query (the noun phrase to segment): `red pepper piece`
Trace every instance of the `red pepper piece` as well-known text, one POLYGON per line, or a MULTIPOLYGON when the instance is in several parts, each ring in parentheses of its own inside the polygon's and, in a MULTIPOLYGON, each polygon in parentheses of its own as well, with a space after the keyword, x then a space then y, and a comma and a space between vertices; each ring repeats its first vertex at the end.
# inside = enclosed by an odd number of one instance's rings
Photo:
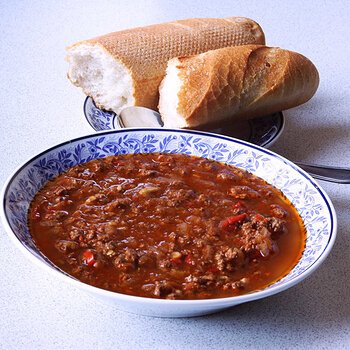
POLYGON ((213 267, 210 268, 206 271, 211 272, 218 272, 219 270, 217 268, 213 267))
POLYGON ((171 262, 177 265, 181 263, 181 259, 179 258, 174 258, 170 260, 172 261, 171 262))
POLYGON ((263 216, 259 214, 257 214, 254 216, 256 221, 261 222, 263 220, 263 216))
POLYGON ((83 253, 83 257, 84 259, 86 264, 91 267, 94 265, 96 261, 95 262, 94 254, 90 251, 86 251, 83 253))
POLYGON ((239 202, 238 202, 234 204, 233 207, 234 208, 246 208, 246 207, 243 203, 239 202))
POLYGON ((228 217, 222 224, 222 228, 226 228, 228 226, 243 220, 247 215, 248 214, 244 213, 236 216, 228 217))
POLYGON ((188 254, 185 259, 186 263, 190 265, 194 265, 194 262, 191 254, 188 254))

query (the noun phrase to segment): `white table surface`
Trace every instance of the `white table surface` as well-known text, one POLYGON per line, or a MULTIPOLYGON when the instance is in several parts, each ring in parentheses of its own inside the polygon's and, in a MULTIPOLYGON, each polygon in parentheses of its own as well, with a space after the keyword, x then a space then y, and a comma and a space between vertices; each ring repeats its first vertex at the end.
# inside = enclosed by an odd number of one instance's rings
MULTIPOLYGON (((264 30, 268 44, 299 52, 310 58, 318 68, 321 80, 318 91, 312 100, 302 106, 285 112, 287 128, 271 149, 290 159, 342 166, 350 166, 350 66, 349 62, 350 52, 350 3, 346 1, 211 1, 207 0, 189 1, 134 0, 106 1, 12 1, 0 0, 0 116, 1 120, 0 139, 0 186, 16 167, 33 155, 59 142, 93 132, 83 117, 82 108, 84 97, 80 89, 72 86, 66 77, 65 47, 77 41, 116 30, 192 17, 214 17, 241 16, 249 17, 259 22, 264 30)), ((350 349, 350 186, 321 182, 336 207, 339 223, 337 240, 329 257, 315 273, 298 285, 278 295, 232 308, 227 311, 205 317, 181 319, 159 319, 125 313, 104 305, 52 276, 32 263, 12 244, 4 229, 0 225, 0 349, 7 349, 274 349, 350 349)))

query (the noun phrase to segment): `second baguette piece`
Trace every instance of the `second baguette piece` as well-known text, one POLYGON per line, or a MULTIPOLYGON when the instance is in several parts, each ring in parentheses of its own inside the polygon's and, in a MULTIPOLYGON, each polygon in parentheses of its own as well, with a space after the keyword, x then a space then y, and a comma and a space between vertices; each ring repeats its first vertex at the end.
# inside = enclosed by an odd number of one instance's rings
POLYGON ((309 100, 316 92, 319 82, 319 76, 316 68, 310 60, 300 54, 274 47, 268 47, 260 45, 245 45, 214 50, 194 56, 174 58, 168 62, 167 73, 160 86, 159 110, 164 122, 165 127, 187 128, 200 127, 230 120, 234 121, 264 116, 299 105, 309 100))

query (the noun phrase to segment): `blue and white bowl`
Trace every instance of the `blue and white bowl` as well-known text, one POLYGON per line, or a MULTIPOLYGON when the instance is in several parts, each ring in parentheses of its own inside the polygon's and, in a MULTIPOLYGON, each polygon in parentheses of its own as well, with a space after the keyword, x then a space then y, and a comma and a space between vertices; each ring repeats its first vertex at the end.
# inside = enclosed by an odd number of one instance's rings
POLYGON ((7 182, 3 190, 1 215, 4 226, 16 245, 33 261, 73 286, 81 289, 109 303, 122 310, 145 315, 168 317, 196 316, 215 312, 235 305, 269 296, 282 291, 298 283, 317 269, 329 253, 333 245, 336 235, 337 220, 333 206, 327 195, 310 176, 291 162, 268 150, 239 140, 198 131, 160 129, 126 129, 96 133, 60 144, 37 155, 18 168, 7 182), (155 152, 189 154, 223 162, 246 170, 262 178, 282 191, 294 205, 300 214, 306 226, 307 237, 305 250, 299 262, 288 275, 265 289, 245 295, 218 299, 198 300, 165 300, 131 296, 100 289, 81 282, 62 271, 46 258, 36 246, 28 230, 27 221, 27 213, 30 202, 38 190, 50 179, 68 168, 94 159, 117 154, 138 153, 152 153, 155 152))

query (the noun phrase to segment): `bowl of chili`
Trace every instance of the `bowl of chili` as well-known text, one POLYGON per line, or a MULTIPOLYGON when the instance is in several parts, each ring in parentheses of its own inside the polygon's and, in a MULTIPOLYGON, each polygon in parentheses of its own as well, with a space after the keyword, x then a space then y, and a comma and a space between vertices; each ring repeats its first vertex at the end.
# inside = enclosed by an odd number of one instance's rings
POLYGON ((198 316, 222 310, 244 302, 255 300, 280 292, 295 285, 315 271, 328 255, 335 241, 337 221, 333 206, 327 195, 309 175, 291 162, 268 150, 240 140, 199 131, 162 129, 137 128, 101 132, 64 142, 35 156, 17 169, 3 187, 1 215, 3 223, 9 235, 15 243, 30 259, 56 276, 122 310, 151 316, 170 317, 198 316))

